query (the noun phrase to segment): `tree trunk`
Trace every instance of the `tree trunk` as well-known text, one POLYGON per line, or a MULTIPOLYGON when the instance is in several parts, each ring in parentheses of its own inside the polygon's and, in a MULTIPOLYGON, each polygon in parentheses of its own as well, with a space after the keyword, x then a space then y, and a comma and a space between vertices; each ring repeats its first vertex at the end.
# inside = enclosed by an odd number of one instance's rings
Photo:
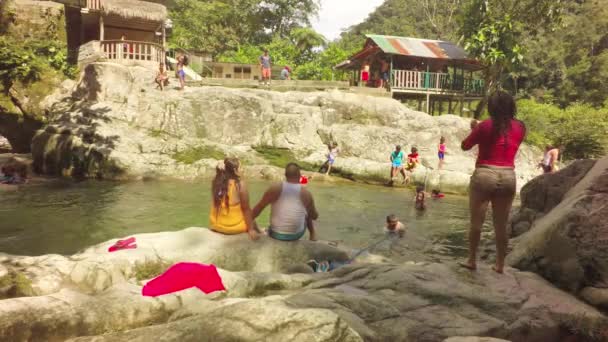
POLYGON ((9 97, 14 106, 18 109, 23 116, 28 116, 27 112, 24 108, 23 104, 19 98, 19 93, 13 88, 15 87, 9 87, 8 90, 7 94, 9 97))

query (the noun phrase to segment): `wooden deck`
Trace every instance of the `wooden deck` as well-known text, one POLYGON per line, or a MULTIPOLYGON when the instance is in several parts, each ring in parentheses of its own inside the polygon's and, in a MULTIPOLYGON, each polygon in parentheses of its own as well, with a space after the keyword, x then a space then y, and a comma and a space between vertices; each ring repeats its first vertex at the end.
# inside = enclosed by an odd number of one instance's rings
POLYGON ((129 61, 148 61, 157 63, 164 62, 164 50, 161 45, 151 42, 147 42, 124 40, 105 40, 100 42, 101 51, 106 58, 113 61, 120 61, 124 60, 129 61))
POLYGON ((454 77, 449 74, 410 70, 393 70, 391 80, 391 93, 398 93, 423 94, 429 94, 451 96, 481 97, 483 90, 483 81, 481 80, 459 77, 454 77))

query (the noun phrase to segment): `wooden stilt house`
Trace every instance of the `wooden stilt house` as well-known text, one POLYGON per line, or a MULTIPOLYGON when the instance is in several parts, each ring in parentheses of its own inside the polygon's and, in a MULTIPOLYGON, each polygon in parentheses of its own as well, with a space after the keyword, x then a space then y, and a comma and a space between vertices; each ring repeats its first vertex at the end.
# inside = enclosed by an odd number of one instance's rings
POLYGON ((409 100, 417 100, 419 109, 431 114, 437 112, 441 113, 446 102, 448 113, 462 112, 465 102, 470 102, 481 98, 483 87, 483 81, 476 73, 484 68, 477 60, 470 58, 464 49, 450 42, 415 38, 377 35, 366 35, 367 39, 363 48, 348 60, 336 66, 336 69, 349 70, 352 76, 351 84, 363 87, 383 87, 395 98, 409 100), (424 100, 425 106, 421 108, 424 100))

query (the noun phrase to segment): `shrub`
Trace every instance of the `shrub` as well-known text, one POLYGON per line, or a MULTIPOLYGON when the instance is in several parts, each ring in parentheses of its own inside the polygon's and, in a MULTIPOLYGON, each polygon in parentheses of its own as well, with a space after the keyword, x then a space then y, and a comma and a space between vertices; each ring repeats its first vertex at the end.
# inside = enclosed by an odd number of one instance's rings
POLYGON ((606 153, 605 146, 608 142, 608 107, 595 108, 586 104, 576 103, 564 109, 551 104, 545 104, 526 99, 518 101, 518 117, 525 122, 527 129, 526 142, 533 145, 543 148, 547 145, 561 146, 564 159, 575 159, 596 158, 606 153))

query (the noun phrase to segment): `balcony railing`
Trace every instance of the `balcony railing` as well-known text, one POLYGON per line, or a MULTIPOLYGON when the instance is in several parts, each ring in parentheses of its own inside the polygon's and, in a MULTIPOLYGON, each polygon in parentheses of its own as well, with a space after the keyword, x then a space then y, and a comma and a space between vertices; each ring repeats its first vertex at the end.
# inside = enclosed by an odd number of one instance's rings
POLYGON ((86 8, 90 10, 101 10, 102 0, 86 0, 86 8))
POLYGON ((399 90, 443 92, 457 92, 476 95, 482 93, 483 89, 483 81, 469 78, 464 78, 461 76, 456 76, 445 73, 438 73, 421 71, 403 70, 393 70, 392 75, 391 89, 395 90, 399 90))
POLYGON ((128 60, 139 61, 164 62, 164 51, 162 46, 158 44, 150 42, 146 42, 123 40, 105 40, 100 42, 101 47, 101 51, 106 58, 111 60, 128 61, 128 60))

